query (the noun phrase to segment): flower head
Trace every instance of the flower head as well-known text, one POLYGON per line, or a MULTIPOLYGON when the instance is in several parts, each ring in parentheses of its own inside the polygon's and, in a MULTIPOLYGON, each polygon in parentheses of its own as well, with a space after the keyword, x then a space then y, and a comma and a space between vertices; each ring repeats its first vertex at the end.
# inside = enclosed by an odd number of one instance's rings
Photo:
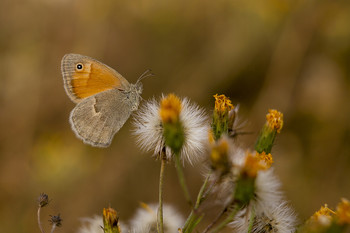
MULTIPOLYGON (((205 115, 204 111, 195 104, 190 102, 187 98, 179 99, 181 103, 181 107, 176 107, 171 110, 168 109, 169 102, 176 104, 178 97, 168 97, 168 100, 163 102, 162 111, 160 111, 161 107, 159 102, 154 99, 146 102, 134 116, 134 127, 135 125, 134 133, 137 137, 137 141, 142 150, 153 151, 155 156, 159 158, 164 155, 167 160, 171 160, 173 155, 172 149, 166 144, 164 134, 164 127, 162 118, 165 120, 170 120, 173 122, 174 118, 170 116, 179 112, 178 120, 181 124, 183 131, 183 143, 181 147, 180 154, 181 158, 191 163, 197 159, 204 152, 207 141, 207 135, 208 131, 207 118, 205 115)), ((161 101, 165 99, 163 95, 161 101)))
POLYGON ((38 198, 38 203, 39 207, 44 207, 49 203, 49 199, 47 194, 43 193, 41 193, 38 198))
MULTIPOLYGON (((268 233, 272 233, 276 232, 281 233, 286 233, 295 232, 296 219, 294 213, 286 203, 284 201, 278 205, 271 207, 265 207, 264 211, 256 210, 256 212, 251 233, 259 233, 263 232, 268 233)), ((236 230, 235 232, 248 232, 250 216, 250 211, 245 207, 238 215, 230 225, 230 226, 236 230)))
POLYGON ((182 106, 179 98, 173 94, 169 94, 169 95, 162 99, 160 103, 160 108, 159 113, 162 121, 163 131, 163 135, 166 146, 170 147, 173 152, 178 155, 183 145, 184 141, 184 131, 182 126, 182 122, 180 120, 180 114, 182 106))
POLYGON ((337 206, 336 214, 337 214, 339 221, 340 224, 350 224, 350 203, 348 199, 342 198, 340 203, 337 206))
POLYGON ((270 167, 269 166, 265 164, 265 160, 263 161, 260 157, 255 155, 248 152, 247 156, 246 157, 245 164, 243 168, 242 173, 244 173, 248 175, 249 177, 253 177, 253 178, 257 176, 258 171, 262 170, 266 170, 270 167))
POLYGON ((218 140, 223 134, 227 134, 228 136, 230 126, 232 127, 235 117, 234 110, 233 112, 234 107, 231 102, 231 100, 224 95, 220 95, 216 94, 215 96, 214 94, 215 102, 215 106, 213 116, 212 128, 215 140, 218 140))
POLYGON ((103 211, 103 222, 104 228, 103 228, 105 233, 119 233, 120 231, 119 223, 118 222, 119 218, 116 211, 112 208, 108 207, 110 208, 104 208, 103 211))
POLYGON ((215 111, 222 113, 228 112, 234 108, 234 107, 231 102, 231 100, 224 95, 223 94, 221 95, 216 94, 214 95, 215 101, 215 111))
POLYGON ((277 131, 277 133, 281 133, 280 132, 283 126, 283 113, 280 112, 274 109, 269 109, 269 113, 266 116, 267 123, 270 128, 277 131))
POLYGON ((330 225, 336 213, 332 210, 330 208, 329 209, 327 204, 323 205, 325 206, 321 206, 320 210, 316 211, 310 218, 308 221, 308 223, 311 227, 328 226, 330 225))
POLYGON ((266 116, 266 122, 262 129, 255 145, 255 150, 260 153, 264 152, 268 155, 270 153, 277 133, 281 133, 280 132, 283 126, 283 115, 282 113, 278 111, 273 109, 269 109, 269 113, 266 116))
POLYGON ((179 120, 179 116, 181 111, 182 106, 181 102, 179 98, 173 94, 169 94, 167 97, 162 99, 160 103, 160 113, 161 119, 163 122, 170 123, 175 123, 179 120))
POLYGON ((337 206, 336 211, 331 210, 333 209, 328 208, 327 204, 324 205, 309 218, 301 229, 301 232, 345 232, 345 228, 350 224, 350 203, 346 198, 342 198, 340 203, 337 206))
POLYGON ((265 154, 267 153, 264 152, 260 153, 256 153, 256 156, 259 160, 264 162, 267 168, 270 168, 273 162, 273 159, 271 153, 265 154))
POLYGON ((301 232, 323 232, 327 230, 325 229, 329 229, 336 225, 335 222, 336 212, 329 208, 327 204, 323 206, 310 217, 301 228, 301 232))
POLYGON ((62 221, 63 221, 60 216, 60 214, 53 216, 50 215, 51 219, 49 221, 51 224, 56 226, 59 227, 62 225, 62 221))

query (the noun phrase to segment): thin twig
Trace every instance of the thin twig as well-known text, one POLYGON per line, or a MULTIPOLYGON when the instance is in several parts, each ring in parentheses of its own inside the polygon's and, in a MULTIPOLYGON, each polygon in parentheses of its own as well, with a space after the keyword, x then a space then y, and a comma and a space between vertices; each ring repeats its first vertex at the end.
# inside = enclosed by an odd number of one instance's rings
POLYGON ((161 165, 159 183, 159 200, 158 217, 157 225, 158 231, 159 233, 163 233, 164 232, 163 221, 163 187, 165 164, 166 161, 163 157, 161 160, 161 165))
POLYGON ((41 220, 40 220, 41 206, 39 206, 38 209, 37 213, 38 223, 39 228, 41 232, 41 233, 45 233, 42 227, 41 220))
POLYGON ((51 233, 53 233, 56 227, 56 224, 53 224, 51 229, 51 233))

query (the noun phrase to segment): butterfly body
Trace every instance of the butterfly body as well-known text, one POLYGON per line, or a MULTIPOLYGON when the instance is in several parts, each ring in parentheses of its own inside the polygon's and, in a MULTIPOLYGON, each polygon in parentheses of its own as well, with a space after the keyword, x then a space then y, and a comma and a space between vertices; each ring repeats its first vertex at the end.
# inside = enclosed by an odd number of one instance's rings
POLYGON ((96 60, 86 56, 75 54, 67 54, 62 59, 61 66, 65 89, 71 100, 78 104, 71 112, 69 120, 71 126, 77 137, 83 140, 83 142, 97 147, 108 147, 114 136, 124 124, 133 111, 137 110, 140 102, 142 90, 142 83, 131 84, 121 75, 115 70, 96 60))

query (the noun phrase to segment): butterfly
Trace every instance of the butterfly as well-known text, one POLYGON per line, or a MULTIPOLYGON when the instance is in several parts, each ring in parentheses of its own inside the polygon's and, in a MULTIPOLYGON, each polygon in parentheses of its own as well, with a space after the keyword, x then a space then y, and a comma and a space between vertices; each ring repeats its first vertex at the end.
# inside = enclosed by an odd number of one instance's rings
POLYGON ((141 94, 144 89, 140 80, 153 75, 147 71, 141 75, 136 84, 131 84, 120 74, 112 68, 90 57, 77 54, 67 54, 63 56, 61 63, 61 70, 63 78, 65 91, 70 99, 77 104, 70 114, 69 120, 72 129, 78 137, 85 143, 95 147, 109 147, 114 136, 120 129, 130 116, 132 112, 137 110, 141 99, 141 94))

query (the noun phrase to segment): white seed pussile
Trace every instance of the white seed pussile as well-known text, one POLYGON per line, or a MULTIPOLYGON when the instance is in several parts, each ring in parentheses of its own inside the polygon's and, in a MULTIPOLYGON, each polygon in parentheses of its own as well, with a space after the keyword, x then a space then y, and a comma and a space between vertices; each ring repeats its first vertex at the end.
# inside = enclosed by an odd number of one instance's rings
MULTIPOLYGON (((192 103, 187 98, 181 99, 182 107, 180 114, 180 120, 184 130, 185 138, 180 155, 183 161, 187 161, 191 164, 194 162, 199 160, 201 156, 203 156, 205 151, 208 139, 208 133, 209 125, 208 118, 205 114, 205 111, 196 104, 192 103)), ((134 122, 133 120, 134 128, 133 132, 137 139, 137 143, 140 147, 142 149, 146 151, 152 151, 156 157, 162 152, 163 148, 165 148, 165 153, 167 160, 171 160, 172 156, 171 149, 165 145, 163 134, 162 122, 159 114, 160 102, 153 98, 142 105, 134 116, 134 122)))
POLYGON ((277 233, 290 233, 295 232, 297 220, 296 216, 293 210, 284 199, 283 194, 280 188, 281 185, 274 173, 273 167, 266 171, 259 171, 255 183, 255 199, 251 202, 250 206, 244 209, 238 213, 234 220, 230 225, 232 228, 238 232, 247 232, 249 225, 250 214, 249 208, 255 208, 255 220, 253 224, 252 233, 266 232, 277 233))
MULTIPOLYGON (((130 231, 133 233, 157 233, 157 218, 158 204, 148 204, 149 209, 139 208, 136 212, 134 216, 130 221, 130 231)), ((163 206, 164 223, 163 221, 164 227, 164 233, 177 233, 179 228, 184 224, 185 220, 172 206, 168 205, 163 206)))
POLYGON ((88 217, 84 218, 81 219, 82 225, 78 230, 77 233, 104 233, 103 229, 100 227, 103 226, 103 221, 102 216, 97 216, 97 215, 91 218, 88 217))

